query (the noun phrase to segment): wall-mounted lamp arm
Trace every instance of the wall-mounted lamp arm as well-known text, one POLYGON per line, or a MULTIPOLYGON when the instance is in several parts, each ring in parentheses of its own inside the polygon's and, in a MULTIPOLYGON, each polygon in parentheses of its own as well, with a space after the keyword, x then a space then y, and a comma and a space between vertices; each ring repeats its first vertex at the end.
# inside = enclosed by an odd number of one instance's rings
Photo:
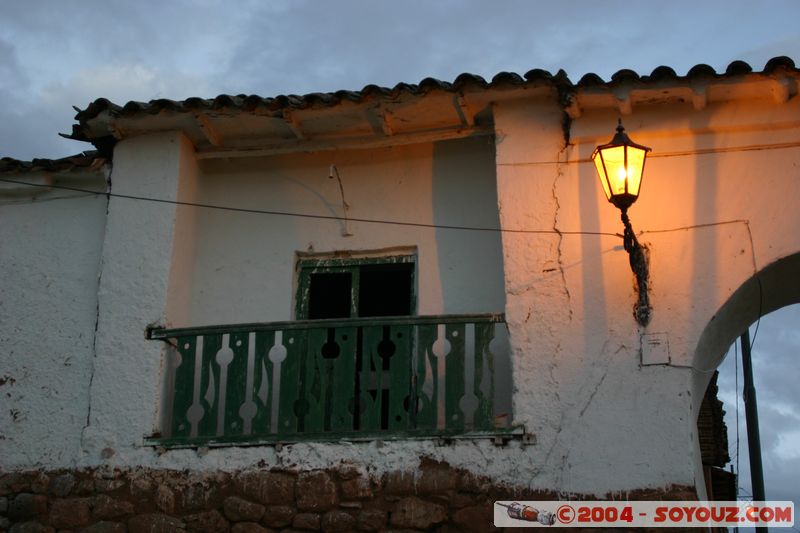
POLYGON ((649 278, 649 267, 645 248, 639 243, 634 232, 626 209, 622 210, 621 218, 625 228, 623 236, 624 249, 629 253, 629 263, 637 281, 638 295, 638 300, 634 308, 634 316, 637 322, 642 326, 646 326, 649 322, 652 309, 649 302, 648 286, 649 278))

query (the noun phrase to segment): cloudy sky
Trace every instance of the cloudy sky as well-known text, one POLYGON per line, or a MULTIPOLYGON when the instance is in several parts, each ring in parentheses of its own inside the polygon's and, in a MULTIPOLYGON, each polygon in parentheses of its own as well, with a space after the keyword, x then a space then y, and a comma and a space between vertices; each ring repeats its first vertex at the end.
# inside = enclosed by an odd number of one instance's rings
MULTIPOLYGON (((796 0, 749 1, 735 0, 673 0, 669 2, 498 0, 494 1, 414 0, 404 2, 340 0, 336 2, 301 0, 178 1, 160 0, 5 0, 0 3, 0 155, 18 158, 59 157, 92 148, 88 145, 59 138, 55 133, 70 131, 74 113, 71 106, 86 107, 94 98, 105 97, 120 104, 133 99, 212 97, 222 93, 271 95, 357 89, 371 83, 391 86, 399 82, 417 82, 428 76, 449 80, 466 71, 490 78, 499 71, 525 72, 530 69, 565 70, 574 82, 589 71, 606 78, 623 67, 645 74, 660 65, 669 65, 682 75, 694 64, 707 63, 719 71, 738 58, 761 70, 769 58, 787 54, 800 64, 800 2, 796 0)), ((769 498, 800 498, 800 410, 794 384, 787 376, 796 377, 800 310, 789 309, 770 316, 761 323, 756 346, 756 365, 769 498)), ((735 407, 731 371, 721 379, 731 414, 735 407)), ((739 465, 746 474, 746 447, 739 465)))

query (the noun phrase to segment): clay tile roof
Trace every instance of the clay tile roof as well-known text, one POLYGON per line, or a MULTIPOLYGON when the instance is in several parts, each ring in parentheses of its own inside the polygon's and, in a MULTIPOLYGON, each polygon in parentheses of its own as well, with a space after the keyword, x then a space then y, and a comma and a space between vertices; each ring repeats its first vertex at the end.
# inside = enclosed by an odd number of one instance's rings
MULTIPOLYGON (((210 110, 251 111, 259 107, 274 112, 296 109, 331 107, 344 101, 359 103, 372 99, 394 99, 406 96, 420 96, 434 91, 453 92, 499 88, 510 88, 529 85, 550 85, 562 93, 561 101, 569 101, 562 95, 582 89, 607 89, 625 83, 644 85, 651 83, 685 82, 700 79, 713 79, 750 74, 753 69, 744 61, 733 61, 723 73, 717 73, 710 65, 698 64, 691 68, 685 76, 679 76, 671 67, 659 66, 649 75, 641 75, 629 69, 623 69, 614 73, 608 81, 593 73, 586 74, 574 85, 562 69, 554 75, 545 70, 535 69, 526 72, 524 76, 509 72, 501 72, 494 76, 490 82, 479 76, 467 73, 459 74, 452 83, 427 77, 417 84, 399 83, 391 88, 370 84, 359 91, 341 90, 334 92, 317 92, 304 95, 280 95, 272 97, 263 97, 256 95, 220 95, 212 99, 192 97, 182 101, 159 99, 148 102, 128 102, 122 107, 101 97, 89 104, 87 108, 78 112, 72 134, 65 137, 83 141, 89 141, 105 152, 108 147, 104 143, 113 146, 114 139, 102 137, 87 127, 87 123, 106 111, 111 117, 166 113, 186 113, 210 110)), ((769 75, 782 70, 796 71, 795 63, 789 58, 781 56, 769 60, 761 74, 769 75)))
POLYGON ((730 76, 733 75, 740 75, 747 74, 752 72, 752 67, 747 63, 743 61, 737 60, 730 63, 726 69, 725 74, 730 76))
POLYGON ((611 82, 617 84, 633 81, 639 81, 640 79, 639 75, 635 71, 627 69, 622 69, 614 73, 611 78, 611 82))
POLYGON ((652 72, 646 79, 652 81, 656 81, 669 80, 678 78, 676 72, 670 67, 661 65, 663 66, 656 67, 652 72))
POLYGON ((686 77, 690 79, 706 77, 717 77, 718 75, 714 69, 710 66, 706 64, 699 64, 692 67, 688 72, 686 77))
POLYGON ((764 73, 771 73, 782 68, 789 70, 795 70, 795 65, 794 61, 790 58, 785 56, 780 56, 770 59, 766 64, 764 69, 764 73))
MULTIPOLYGON (((485 89, 503 86, 516 86, 528 83, 549 83, 560 88, 570 90, 587 87, 605 87, 628 82, 638 82, 643 83, 709 77, 735 76, 751 73, 753 67, 742 61, 733 61, 723 73, 718 73, 709 65, 699 64, 692 67, 684 77, 679 76, 671 67, 659 66, 649 75, 641 75, 632 70, 622 69, 614 73, 609 80, 604 80, 595 73, 587 73, 574 85, 562 69, 554 75, 545 70, 533 69, 522 75, 510 72, 499 72, 488 82, 480 76, 467 73, 459 74, 452 83, 428 77, 416 84, 400 83, 391 88, 370 84, 359 91, 341 90, 333 92, 316 92, 304 95, 280 95, 273 97, 263 97, 256 95, 220 95, 210 100, 197 97, 191 97, 181 101, 159 99, 148 102, 128 102, 122 107, 104 98, 99 98, 77 113, 76 120, 83 123, 106 111, 113 115, 157 114, 163 111, 172 112, 189 112, 195 110, 218 109, 251 110, 261 106, 275 111, 287 107, 297 109, 320 106, 333 106, 344 100, 359 103, 369 98, 396 97, 404 95, 422 95, 435 90, 454 92, 470 88, 485 89)), ((762 74, 770 74, 781 69, 796 70, 794 60, 781 56, 768 60, 762 74)))
POLYGON ((86 151, 81 153, 58 159, 44 159, 36 158, 30 161, 22 161, 8 157, 0 158, 0 174, 26 173, 39 171, 52 172, 66 172, 85 169, 94 171, 102 168, 106 161, 97 151, 86 151))

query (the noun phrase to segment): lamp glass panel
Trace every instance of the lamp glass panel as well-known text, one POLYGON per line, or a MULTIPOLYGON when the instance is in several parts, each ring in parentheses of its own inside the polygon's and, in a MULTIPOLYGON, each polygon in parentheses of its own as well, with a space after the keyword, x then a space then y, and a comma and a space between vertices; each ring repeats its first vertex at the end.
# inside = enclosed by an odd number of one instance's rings
POLYGON ((609 198, 626 192, 626 185, 627 172, 625 166, 625 146, 616 146, 614 147, 606 148, 601 151, 601 155, 605 164, 605 168, 607 172, 606 178, 608 182, 607 186, 610 193, 609 198))
POLYGON ((628 193, 634 196, 638 196, 641 183, 643 168, 646 155, 646 151, 635 147, 628 147, 628 163, 627 174, 629 182, 628 183, 628 193))
POLYGON ((610 199, 610 192, 607 181, 605 177, 605 171, 603 167, 603 158, 599 152, 595 152, 593 156, 593 160, 596 167, 597 174, 603 187, 607 199, 610 199))

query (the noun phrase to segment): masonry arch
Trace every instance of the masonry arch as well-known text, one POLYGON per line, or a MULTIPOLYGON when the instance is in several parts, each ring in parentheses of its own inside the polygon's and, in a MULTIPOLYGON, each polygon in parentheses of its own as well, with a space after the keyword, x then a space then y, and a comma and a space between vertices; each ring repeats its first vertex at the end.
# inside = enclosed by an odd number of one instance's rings
MULTIPOLYGON (((775 261, 746 280, 727 300, 709 321, 701 334, 692 359, 692 367, 698 371, 694 372, 692 393, 694 398, 701 398, 711 378, 712 371, 720 365, 729 348, 744 331, 748 327, 762 316, 788 305, 800 303, 800 251, 775 261)), ((699 405, 695 405, 693 414, 696 421, 699 405)))
MULTIPOLYGON (((775 261, 746 280, 725 302, 710 320, 702 332, 692 359, 693 374, 692 395, 693 423, 697 426, 702 401, 716 368, 721 364, 730 347, 749 326, 761 317, 785 306, 800 303, 800 253, 795 253, 775 261)), ((704 465, 699 464, 701 454, 697 453, 697 473, 699 477, 704 465)), ((704 479, 707 475, 696 479, 704 479)), ((700 492, 704 489, 698 486, 700 492)))

